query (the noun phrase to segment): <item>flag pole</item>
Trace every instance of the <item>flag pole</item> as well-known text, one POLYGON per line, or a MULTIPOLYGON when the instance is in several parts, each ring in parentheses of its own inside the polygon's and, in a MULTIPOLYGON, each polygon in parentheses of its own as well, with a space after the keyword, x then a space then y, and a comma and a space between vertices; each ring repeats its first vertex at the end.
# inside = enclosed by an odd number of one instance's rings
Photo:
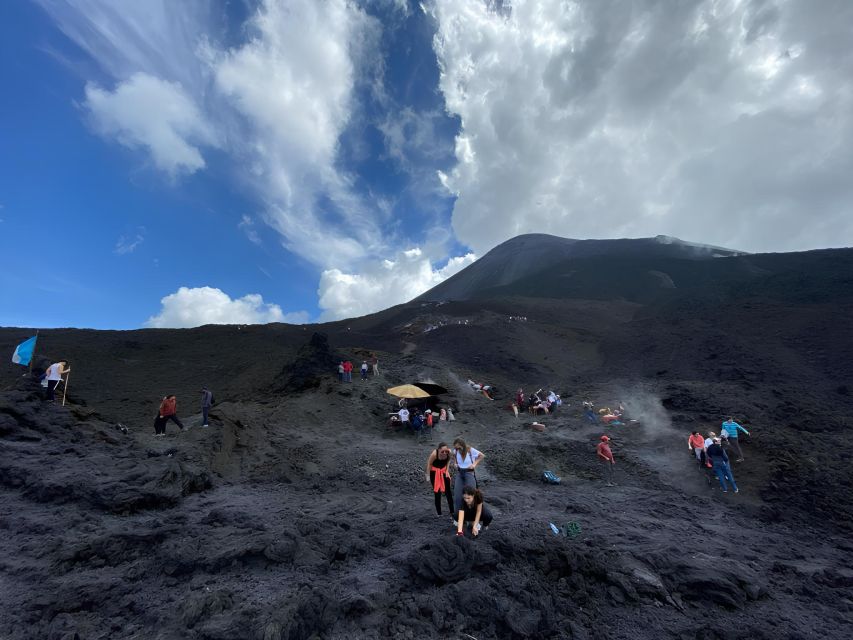
POLYGON ((69 378, 70 380, 70 371, 69 371, 64 382, 63 393, 62 406, 65 406, 66 402, 66 398, 68 383, 69 378))
POLYGON ((37 332, 35 337, 36 339, 33 346, 33 351, 30 358, 28 371, 31 377, 32 374, 32 369, 33 363, 35 356, 35 351, 37 346, 37 342, 39 334, 39 330, 37 328, 37 332))

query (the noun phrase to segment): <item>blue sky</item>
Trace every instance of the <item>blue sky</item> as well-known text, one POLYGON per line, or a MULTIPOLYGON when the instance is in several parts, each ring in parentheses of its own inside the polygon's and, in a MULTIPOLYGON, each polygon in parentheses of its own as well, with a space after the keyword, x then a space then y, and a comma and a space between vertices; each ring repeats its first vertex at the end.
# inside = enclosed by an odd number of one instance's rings
POLYGON ((409 299, 458 271, 497 244, 519 233, 544 232, 571 237, 635 237, 662 234, 750 251, 796 250, 853 244, 853 53, 853 4, 841 2, 833 12, 810 12, 808 2, 636 3, 628 13, 607 2, 488 2, 356 0, 149 0, 117 6, 110 0, 17 0, 0 6, 0 325, 114 328, 332 319, 368 313, 409 299))

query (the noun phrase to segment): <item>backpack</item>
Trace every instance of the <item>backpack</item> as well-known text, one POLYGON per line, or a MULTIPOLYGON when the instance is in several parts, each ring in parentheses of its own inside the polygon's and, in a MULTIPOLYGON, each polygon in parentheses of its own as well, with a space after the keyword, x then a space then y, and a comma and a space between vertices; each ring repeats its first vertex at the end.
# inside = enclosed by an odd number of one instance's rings
POLYGON ((547 484, 557 485, 561 483, 561 478, 557 476, 551 471, 547 470, 542 472, 541 481, 547 484))

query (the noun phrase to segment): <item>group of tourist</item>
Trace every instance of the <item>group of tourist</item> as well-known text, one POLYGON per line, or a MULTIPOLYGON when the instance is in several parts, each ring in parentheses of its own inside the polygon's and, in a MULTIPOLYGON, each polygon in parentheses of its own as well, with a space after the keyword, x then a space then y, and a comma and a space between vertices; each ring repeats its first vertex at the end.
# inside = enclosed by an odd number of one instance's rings
POLYGON ((541 412, 545 414, 550 414, 555 413, 562 404, 562 398, 552 390, 549 390, 546 395, 541 388, 528 396, 526 396, 523 388, 519 388, 516 393, 511 408, 516 417, 522 412, 528 412, 534 414, 541 412))
MULTIPOLYGON (((378 358, 375 354, 371 354, 371 356, 363 361, 360 367, 361 380, 367 380, 368 374, 372 371, 373 376, 379 376, 379 362, 378 358)), ((349 360, 339 362, 338 369, 338 377, 340 382, 344 382, 351 383, 354 364, 349 360)))
POLYGON ((433 490, 436 517, 442 516, 442 500, 445 500, 450 511, 452 525, 456 527, 457 536, 463 536, 466 530, 476 537, 488 528, 493 520, 493 515, 484 500, 483 492, 479 488, 475 470, 485 457, 483 453, 468 445, 463 438, 456 438, 453 443, 453 451, 442 441, 430 454, 426 462, 425 481, 429 483, 433 490))
POLYGON ((720 435, 710 431, 704 438, 699 431, 692 432, 688 439, 688 447, 702 469, 711 470, 718 480, 723 492, 728 492, 730 486, 734 493, 739 492, 732 470, 728 450, 738 455, 734 462, 743 462, 744 458, 739 441, 739 432, 749 436, 749 432, 730 417, 722 423, 720 435))

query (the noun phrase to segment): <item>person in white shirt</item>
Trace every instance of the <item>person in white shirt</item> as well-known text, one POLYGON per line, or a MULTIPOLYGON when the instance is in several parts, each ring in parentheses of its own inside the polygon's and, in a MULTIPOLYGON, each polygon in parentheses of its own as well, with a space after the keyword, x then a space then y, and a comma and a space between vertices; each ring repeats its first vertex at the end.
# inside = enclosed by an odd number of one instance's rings
POLYGON ((71 369, 68 366, 68 360, 61 360, 50 365, 46 371, 46 375, 48 384, 47 389, 47 400, 53 402, 55 398, 55 390, 63 375, 70 373, 71 369))
POLYGON ((406 407, 402 407, 398 412, 399 417, 401 422, 401 426, 404 428, 410 426, 409 419, 409 412, 406 407))
POLYGON ((463 492, 466 487, 477 488, 477 483, 475 471, 476 468, 484 458, 484 454, 474 448, 469 446, 463 438, 458 438, 453 442, 453 447, 455 451, 455 461, 458 472, 455 476, 454 481, 454 507, 457 514, 462 508, 463 492))

